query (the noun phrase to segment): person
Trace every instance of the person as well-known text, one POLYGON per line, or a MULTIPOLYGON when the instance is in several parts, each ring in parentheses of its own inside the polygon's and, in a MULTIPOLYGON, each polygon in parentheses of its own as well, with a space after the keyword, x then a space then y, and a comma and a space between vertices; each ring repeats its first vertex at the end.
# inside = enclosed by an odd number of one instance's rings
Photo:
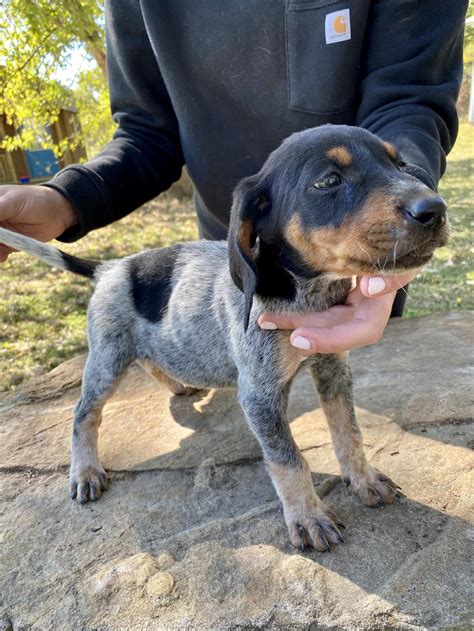
MULTIPOLYGON (((192 179, 200 238, 226 239, 233 188, 239 179, 258 171, 268 154, 293 132, 327 123, 355 125, 365 128, 396 146, 404 161, 411 164, 417 177, 434 189, 445 170, 446 156, 455 141, 458 123, 455 106, 461 82, 463 31, 467 0, 422 2, 386 0, 285 0, 246 0, 164 1, 109 0, 106 6, 107 57, 112 113, 118 127, 113 139, 100 154, 86 164, 68 166, 43 186, 0 186, 0 225, 45 241, 56 237, 67 243, 124 216, 169 187, 178 178, 185 163, 192 179)), ((394 276, 362 277, 346 303, 322 313, 301 315, 261 314, 259 324, 264 328, 296 329, 295 341, 305 353, 346 351, 379 340, 387 323, 397 290, 414 277, 413 272, 394 276)), ((9 250, 0 245, 0 260, 6 260, 9 250)))

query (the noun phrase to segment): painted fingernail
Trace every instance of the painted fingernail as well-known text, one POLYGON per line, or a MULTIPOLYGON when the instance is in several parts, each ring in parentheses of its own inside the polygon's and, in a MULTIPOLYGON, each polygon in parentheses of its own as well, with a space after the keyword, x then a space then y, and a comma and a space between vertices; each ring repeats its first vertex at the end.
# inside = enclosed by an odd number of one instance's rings
POLYGON ((260 328, 269 330, 273 330, 277 329, 277 325, 274 323, 270 321, 265 321, 261 323, 260 324, 260 328))
POLYGON ((380 277, 371 277, 368 282, 368 294, 373 295, 377 294, 383 291, 386 287, 384 279, 380 277))
POLYGON ((311 346, 311 345, 310 341, 306 338, 301 336, 297 336, 292 340, 291 344, 296 348, 303 350, 310 350, 311 346))

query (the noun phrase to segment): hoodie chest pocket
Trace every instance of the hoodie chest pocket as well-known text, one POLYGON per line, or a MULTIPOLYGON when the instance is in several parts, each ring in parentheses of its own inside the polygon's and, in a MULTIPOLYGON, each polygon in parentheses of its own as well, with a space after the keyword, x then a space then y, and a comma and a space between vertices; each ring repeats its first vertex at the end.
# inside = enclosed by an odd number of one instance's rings
POLYGON ((287 0, 285 17, 288 103, 288 108, 318 114, 325 114, 342 112, 351 106, 357 93, 360 78, 361 58, 370 0, 287 0))

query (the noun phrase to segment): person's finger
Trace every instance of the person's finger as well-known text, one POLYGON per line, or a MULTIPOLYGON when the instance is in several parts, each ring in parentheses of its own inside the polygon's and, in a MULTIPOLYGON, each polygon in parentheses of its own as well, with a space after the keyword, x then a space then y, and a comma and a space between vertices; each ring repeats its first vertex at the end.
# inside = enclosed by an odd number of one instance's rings
POLYGON ((259 316, 258 321, 260 328, 272 330, 276 329, 291 330, 301 327, 331 327, 351 320, 354 316, 355 308, 351 305, 338 305, 321 312, 278 314, 271 313, 271 314, 264 313, 259 316))
POLYGON ((333 306, 326 310, 321 312, 299 313, 288 313, 274 314, 264 313, 259 316, 258 323, 261 328, 272 330, 276 329, 291 330, 301 327, 331 327, 351 320, 354 316, 355 310, 366 298, 361 292, 359 287, 357 286, 349 293, 346 304, 333 306))
POLYGON ((311 328, 305 327, 294 330, 290 337, 290 341, 293 346, 302 350, 305 355, 310 355, 314 353, 338 353, 376 343, 381 339, 390 314, 394 297, 394 293, 368 301, 369 305, 364 305, 362 312, 348 322, 343 323, 330 328, 311 328))
POLYGON ((395 275, 377 276, 364 276, 360 278, 359 287, 362 294, 367 297, 386 295, 403 287, 413 280, 420 270, 417 269, 395 275))
POLYGON ((360 289, 360 279, 357 279, 357 284, 349 293, 346 300, 346 304, 353 307, 358 308, 359 306, 366 298, 360 289))

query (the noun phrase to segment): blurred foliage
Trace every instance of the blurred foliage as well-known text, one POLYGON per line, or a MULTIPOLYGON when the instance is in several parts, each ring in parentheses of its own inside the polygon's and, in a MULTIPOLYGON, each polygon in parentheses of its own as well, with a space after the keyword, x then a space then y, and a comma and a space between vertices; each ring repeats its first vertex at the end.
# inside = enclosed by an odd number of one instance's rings
MULTIPOLYGON (((465 29, 464 42, 464 64, 474 63, 474 26, 470 26, 465 29)), ((473 0, 469 0, 467 13, 466 18, 474 17, 474 4, 473 0)))
MULTIPOLYGON (((469 26, 465 28, 464 37, 464 53, 463 58, 464 62, 463 75, 463 79, 457 105, 458 114, 461 120, 466 120, 468 116, 470 99, 472 75, 472 65, 474 62, 474 26, 469 26)), ((469 0, 466 18, 474 16, 474 0, 469 0)))
POLYGON ((83 71, 79 76, 77 85, 74 90, 75 103, 78 109, 78 115, 82 131, 82 142, 89 157, 96 155, 112 138, 116 126, 111 116, 108 87, 107 83, 98 67, 83 71))
MULTIPOLYGON (((61 154, 61 147, 54 147, 50 136, 42 130, 57 120, 60 108, 80 104, 81 110, 79 116, 82 128, 89 134, 88 129, 91 125, 91 146, 95 148, 99 140, 98 127, 103 124, 102 141, 110 138, 113 128, 109 112, 103 105, 107 100, 105 49, 104 45, 103 0, 0 0, 0 114, 4 114, 8 123, 14 125, 18 134, 3 141, 3 148, 10 150, 18 147, 27 148, 33 145, 55 149, 57 154, 61 154), (90 59, 95 60, 96 70, 84 72, 84 77, 80 76, 77 96, 57 80, 58 72, 70 66, 71 53, 79 48, 85 50, 90 59)), ((76 143, 84 139, 79 137, 69 141, 76 143)))

